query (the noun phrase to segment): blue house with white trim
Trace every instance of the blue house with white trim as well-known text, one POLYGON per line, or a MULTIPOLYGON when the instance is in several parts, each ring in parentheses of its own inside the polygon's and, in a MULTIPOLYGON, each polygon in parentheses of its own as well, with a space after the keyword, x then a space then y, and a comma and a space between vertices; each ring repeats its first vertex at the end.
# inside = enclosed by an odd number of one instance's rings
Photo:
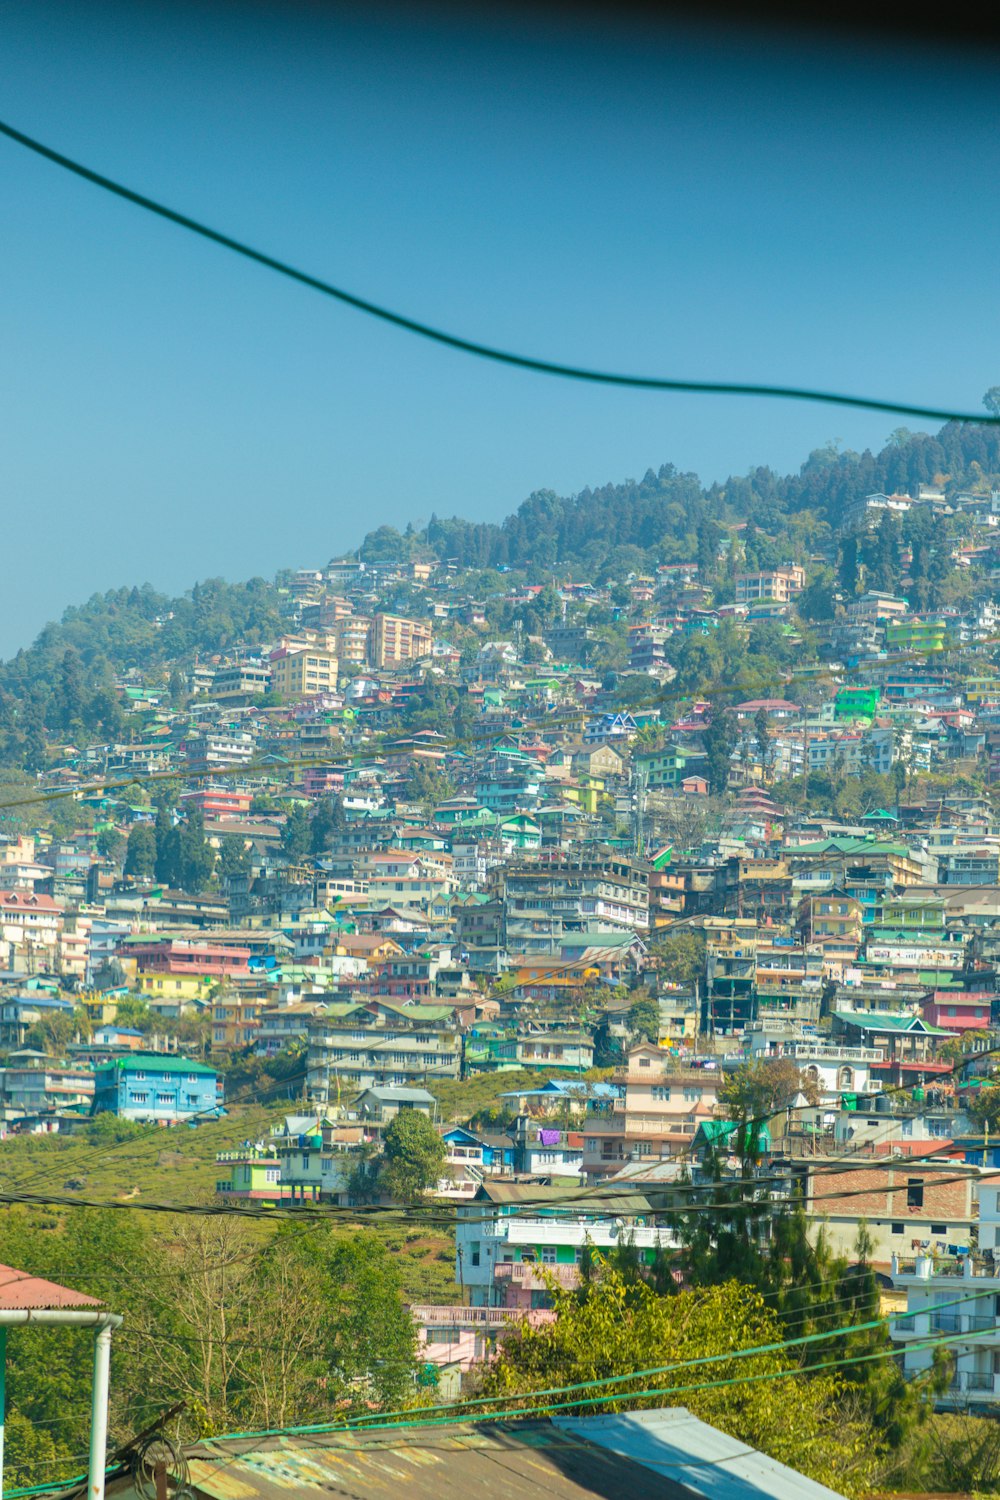
POLYGON ((114 1058, 95 1069, 94 1115, 109 1112, 125 1119, 165 1125, 205 1120, 222 1115, 222 1087, 215 1069, 205 1064, 172 1054, 135 1053, 114 1058))

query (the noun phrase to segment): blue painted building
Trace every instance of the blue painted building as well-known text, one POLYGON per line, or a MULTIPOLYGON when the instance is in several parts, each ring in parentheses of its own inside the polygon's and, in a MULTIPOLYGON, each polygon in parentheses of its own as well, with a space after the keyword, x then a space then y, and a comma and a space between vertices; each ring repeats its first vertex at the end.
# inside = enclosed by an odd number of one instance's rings
POLYGON ((222 1088, 216 1070, 202 1063, 173 1055, 135 1053, 113 1059, 95 1070, 94 1114, 109 1112, 126 1119, 167 1125, 200 1119, 206 1120, 222 1114, 222 1088))
POLYGON ((479 1167, 488 1172, 513 1172, 516 1152, 514 1140, 501 1133, 475 1131, 464 1126, 456 1125, 443 1132, 442 1137, 445 1142, 449 1163, 479 1167))

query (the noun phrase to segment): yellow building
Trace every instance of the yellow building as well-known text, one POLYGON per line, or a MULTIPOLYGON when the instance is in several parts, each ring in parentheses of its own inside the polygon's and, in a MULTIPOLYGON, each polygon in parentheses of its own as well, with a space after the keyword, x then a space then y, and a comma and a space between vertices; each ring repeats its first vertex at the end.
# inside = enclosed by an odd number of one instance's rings
POLYGON ((237 1050, 255 1042, 260 1026, 261 999, 256 996, 240 994, 223 990, 216 995, 212 1005, 212 1051, 237 1050))
POLYGON ((332 632, 334 648, 340 660, 354 665, 363 666, 367 664, 373 623, 369 617, 352 615, 338 619, 334 622, 332 632))
POLYGON ((338 659, 330 644, 323 645, 296 641, 285 641, 273 652, 270 657, 272 690, 288 702, 335 691, 338 679, 338 659))
POLYGON ((396 663, 418 659, 431 653, 433 644, 432 631, 426 622, 380 613, 374 616, 372 638, 372 665, 383 667, 396 663))
POLYGON ((206 1000, 213 979, 208 976, 195 973, 165 973, 161 971, 145 971, 139 968, 136 981, 138 989, 146 998, 173 999, 184 1001, 206 1000))

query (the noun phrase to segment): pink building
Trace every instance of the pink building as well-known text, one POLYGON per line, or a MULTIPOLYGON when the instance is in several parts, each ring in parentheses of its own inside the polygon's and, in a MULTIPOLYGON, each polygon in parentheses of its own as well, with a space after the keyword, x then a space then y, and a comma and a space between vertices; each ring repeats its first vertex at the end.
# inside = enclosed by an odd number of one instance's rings
POLYGON ((556 1315, 552 1310, 542 1309, 415 1305, 409 1308, 416 1326, 418 1354, 424 1361, 441 1366, 456 1366, 464 1372, 492 1357, 499 1342, 525 1320, 534 1326, 553 1321, 556 1315))
POLYGON ((922 1018, 925 1023, 953 1032, 988 1028, 990 1024, 992 995, 986 992, 943 991, 938 990, 923 1000, 921 1007, 922 1018))
POLYGON ((615 1070, 615 1081, 624 1085, 624 1097, 617 1098, 588 1115, 584 1124, 583 1170, 590 1182, 609 1176, 633 1160, 664 1160, 681 1153, 691 1145, 699 1124, 715 1118, 720 1074, 717 1070, 679 1068, 674 1053, 645 1042, 629 1050, 627 1067, 615 1070))

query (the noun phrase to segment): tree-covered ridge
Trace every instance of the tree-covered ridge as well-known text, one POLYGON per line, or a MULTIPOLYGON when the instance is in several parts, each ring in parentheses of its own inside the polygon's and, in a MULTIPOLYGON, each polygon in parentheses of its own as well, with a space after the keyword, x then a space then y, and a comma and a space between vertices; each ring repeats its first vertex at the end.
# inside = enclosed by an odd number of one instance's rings
POLYGON ((196 653, 222 653, 233 645, 274 639, 281 627, 278 590, 260 577, 236 585, 217 578, 197 584, 181 598, 167 597, 147 585, 95 594, 84 605, 67 608, 59 622, 46 625, 33 645, 0 666, 0 762, 22 762, 32 769, 40 757, 46 735, 71 740, 114 736, 120 731, 122 716, 115 679, 132 668, 147 672, 192 660, 196 653))
POLYGON ((949 490, 986 490, 1000 479, 1000 427, 951 422, 934 435, 897 429, 879 453, 840 451, 832 444, 813 452, 797 474, 780 476, 765 466, 705 489, 696 475, 667 464, 643 477, 561 498, 550 490, 534 492, 500 525, 432 517, 424 532, 383 527, 365 537, 360 556, 370 561, 404 558, 426 552, 468 568, 568 566, 610 575, 620 564, 693 559, 696 555, 699 525, 707 521, 752 521, 768 530, 787 518, 805 510, 837 528, 846 504, 869 493, 916 493, 921 485, 942 484, 949 490))

